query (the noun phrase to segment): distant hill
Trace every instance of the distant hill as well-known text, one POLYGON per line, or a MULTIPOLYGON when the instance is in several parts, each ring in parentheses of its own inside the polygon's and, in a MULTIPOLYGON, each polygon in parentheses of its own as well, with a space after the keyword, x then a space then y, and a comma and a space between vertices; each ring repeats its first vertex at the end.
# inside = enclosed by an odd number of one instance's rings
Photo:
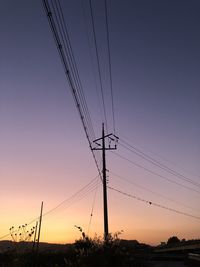
MULTIPOLYGON (((17 251, 20 252, 28 252, 32 250, 33 246, 33 242, 22 242, 4 241, 0 241, 0 253, 13 252, 17 251)), ((39 245, 39 248, 40 252, 47 252, 45 253, 51 252, 49 253, 55 252, 53 253, 62 252, 67 252, 72 245, 73 244, 59 244, 45 243, 41 242, 39 245)))
POLYGON ((121 245, 127 247, 137 249, 146 249, 151 248, 151 246, 147 244, 141 243, 140 243, 136 240, 127 240, 121 239, 120 242, 121 245))
MULTIPOLYGON (((0 241, 0 254, 6 253, 19 252, 23 253, 25 252, 29 252, 32 250, 33 246, 33 242, 15 242, 7 240, 5 241, 0 241)), ((43 252, 48 253, 63 253, 67 252, 74 247, 74 244, 61 244, 47 243, 41 242, 39 245, 39 250, 42 254, 43 252)), ((148 249, 152 246, 150 246, 146 244, 140 243, 136 240, 125 240, 124 239, 120 240, 120 245, 131 249, 148 249)))

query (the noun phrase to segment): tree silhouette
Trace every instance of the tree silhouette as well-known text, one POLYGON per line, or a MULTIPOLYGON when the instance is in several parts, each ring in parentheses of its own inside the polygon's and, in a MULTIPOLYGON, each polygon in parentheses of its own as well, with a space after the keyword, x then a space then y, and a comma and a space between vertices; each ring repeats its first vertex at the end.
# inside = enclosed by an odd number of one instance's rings
POLYGON ((179 244, 180 242, 179 238, 175 236, 173 236, 169 238, 167 242, 168 243, 166 244, 171 246, 179 244))

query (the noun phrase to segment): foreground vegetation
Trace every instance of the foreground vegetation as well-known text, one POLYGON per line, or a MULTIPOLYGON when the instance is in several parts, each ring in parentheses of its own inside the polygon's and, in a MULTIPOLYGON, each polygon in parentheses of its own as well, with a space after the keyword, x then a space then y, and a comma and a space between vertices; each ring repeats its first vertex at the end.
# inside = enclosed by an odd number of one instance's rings
MULTIPOLYGON (((101 238, 97 237, 93 238, 93 239, 86 236, 81 227, 77 227, 81 233, 81 238, 73 244, 68 244, 64 245, 60 244, 56 244, 40 243, 39 250, 37 251, 36 247, 33 247, 34 242, 29 242, 21 241, 23 242, 1 241, 0 244, 0 267, 113 267, 143 267, 154 266, 153 262, 156 260, 172 260, 174 255, 162 254, 156 253, 153 247, 143 244, 142 244, 135 240, 125 240, 119 239, 119 233, 109 236, 106 242, 101 238)), ((184 244, 199 244, 199 240, 192 241, 180 240, 176 237, 170 237, 165 245, 158 246, 157 248, 165 248, 172 247, 184 244)), ((199 266, 193 261, 188 261, 186 253, 183 252, 177 253, 176 258, 186 263, 186 266, 199 266)))
POLYGON ((27 267, 25 266, 33 267, 63 267, 104 267, 113 266, 118 267, 143 267, 148 266, 147 263, 148 254, 150 250, 149 246, 140 244, 136 241, 128 242, 130 241, 120 240, 117 235, 109 236, 107 242, 103 242, 102 238, 97 238, 97 237, 93 239, 89 238, 82 232, 82 237, 73 244, 67 247, 66 252, 61 252, 57 251, 53 252, 44 251, 37 254, 29 251, 23 252, 18 253, 15 251, 8 252, 0 255, 0 267, 27 267))

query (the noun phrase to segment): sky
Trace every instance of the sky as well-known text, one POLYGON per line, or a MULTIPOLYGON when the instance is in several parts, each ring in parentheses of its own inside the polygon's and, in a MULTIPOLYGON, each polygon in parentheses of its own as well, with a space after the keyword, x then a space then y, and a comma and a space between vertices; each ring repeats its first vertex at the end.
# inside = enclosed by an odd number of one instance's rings
MULTIPOLYGON (((106 151, 109 186, 138 197, 200 218, 200 188, 195 183, 200 183, 200 141, 200 109, 199 105, 200 91, 200 29, 200 2, 196 0, 139 0, 107 0, 111 67, 113 87, 113 98, 116 134, 120 138, 116 152, 106 151), (179 178, 152 164, 131 151, 135 147, 158 162, 181 174, 179 178), (193 184, 183 180, 192 180, 193 184)), ((55 207, 64 200, 69 198, 93 179, 97 177, 98 173, 59 56, 49 24, 41 1, 19 0, 20 1, 0 0, 0 24, 1 38, 0 61, 0 174, 1 181, 0 194, 0 236, 7 235, 11 226, 15 227, 30 222, 39 216, 41 202, 44 201, 44 214, 55 207)), ((151 244, 158 244, 174 235, 184 239, 200 238, 199 231, 200 219, 180 214, 154 206, 108 189, 109 231, 113 233, 123 230, 121 238, 132 239, 151 244)), ((104 120, 98 69, 91 20, 89 0, 60 0, 85 97, 91 117, 96 138, 101 137, 101 128, 104 120)), ((79 238, 80 234, 74 225, 81 226, 90 236, 103 235, 103 204, 101 180, 96 192, 94 186, 71 200, 67 201, 56 210, 43 217, 41 240, 46 242, 67 243, 79 238), (90 223, 90 213, 94 214, 90 223)), ((104 1, 92 0, 94 20, 108 127, 108 133, 113 133, 112 104, 109 74, 109 64, 106 34, 104 1)))

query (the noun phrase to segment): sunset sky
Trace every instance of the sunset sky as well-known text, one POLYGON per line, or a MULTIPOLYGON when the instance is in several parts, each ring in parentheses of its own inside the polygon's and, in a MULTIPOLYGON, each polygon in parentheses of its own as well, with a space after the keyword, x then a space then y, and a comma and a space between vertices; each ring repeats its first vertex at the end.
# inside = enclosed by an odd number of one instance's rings
MULTIPOLYGON (((112 233, 123 230, 122 239, 136 239, 141 242, 156 244, 174 235, 184 239, 200 238, 200 141, 200 74, 200 0, 107 0, 114 111, 116 130, 119 142, 116 152, 106 151, 109 186, 135 196, 199 218, 194 218, 154 206, 108 189, 109 229, 112 233), (146 155, 179 174, 175 176, 146 160, 146 155), (141 151, 140 156, 130 151, 133 147, 141 151)), ((8 233, 11 226, 17 227, 33 220, 39 215, 41 202, 44 201, 44 213, 48 212, 64 200, 69 198, 98 175, 97 169, 61 63, 48 20, 41 1, 21 0, 0 0, 0 11, 1 46, 0 53, 0 149, 0 238, 8 233)), ((83 89, 97 139, 101 136, 101 129, 104 118, 94 41, 92 29, 89 0, 60 0, 83 89)), ((103 235, 103 206, 101 181, 98 177, 87 189, 48 214, 44 216, 40 241, 62 243, 72 242, 81 236, 74 225, 81 226, 87 234, 91 211, 94 206, 89 232, 90 236, 103 235), (93 190, 99 179, 98 191, 93 190)), ((91 0, 93 11, 108 126, 108 133, 113 133, 112 105, 110 84, 104 1, 91 0)))

